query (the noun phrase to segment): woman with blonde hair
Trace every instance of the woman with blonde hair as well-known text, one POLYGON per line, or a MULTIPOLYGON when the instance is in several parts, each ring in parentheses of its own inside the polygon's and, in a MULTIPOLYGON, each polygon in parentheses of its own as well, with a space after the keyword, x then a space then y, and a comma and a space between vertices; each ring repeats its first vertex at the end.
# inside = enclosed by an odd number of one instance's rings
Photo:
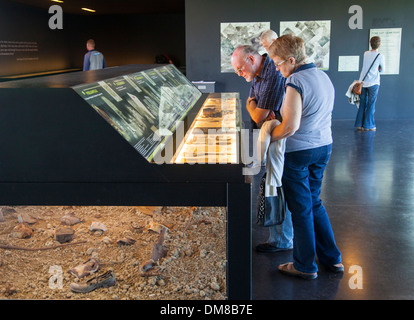
POLYGON ((307 279, 313 279, 317 278, 318 267, 315 260, 317 254, 320 265, 324 265, 328 270, 335 272, 343 272, 344 268, 341 262, 341 254, 336 245, 329 218, 320 198, 323 174, 332 152, 332 144, 331 121, 334 102, 334 87, 329 77, 312 63, 306 63, 306 58, 304 42, 301 38, 289 34, 280 37, 273 42, 269 49, 269 54, 277 68, 286 79, 286 89, 285 98, 281 110, 283 122, 272 130, 271 135, 272 142, 286 137, 285 163, 282 181, 288 206, 292 214, 294 234, 293 261, 279 266, 279 270, 283 273, 307 279))

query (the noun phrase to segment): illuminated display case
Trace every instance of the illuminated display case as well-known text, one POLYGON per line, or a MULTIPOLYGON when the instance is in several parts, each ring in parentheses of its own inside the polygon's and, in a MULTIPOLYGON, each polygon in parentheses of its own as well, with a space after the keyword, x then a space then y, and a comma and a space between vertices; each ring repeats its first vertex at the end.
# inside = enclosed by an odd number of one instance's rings
POLYGON ((0 134, 3 138, 0 144, 0 205, 52 205, 133 206, 209 206, 226 207, 227 297, 231 299, 251 299, 251 184, 246 183, 241 159, 240 136, 241 125, 239 93, 200 93, 173 65, 128 65, 95 71, 79 72, 0 83, 0 134))
POLYGON ((240 134, 241 125, 240 116, 240 106, 238 94, 234 93, 224 93, 220 94, 210 94, 201 108, 174 157, 173 163, 228 163, 236 164, 240 162, 240 156, 238 138, 240 134))

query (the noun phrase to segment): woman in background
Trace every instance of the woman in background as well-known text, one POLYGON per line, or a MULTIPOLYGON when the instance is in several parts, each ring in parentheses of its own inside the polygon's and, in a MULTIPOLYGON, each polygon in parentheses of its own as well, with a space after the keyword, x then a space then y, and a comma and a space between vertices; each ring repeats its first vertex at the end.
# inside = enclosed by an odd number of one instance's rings
POLYGON ((375 111, 375 104, 377 99, 380 83, 380 72, 383 72, 385 67, 384 56, 378 52, 381 42, 380 37, 374 35, 370 40, 372 50, 364 52, 363 65, 360 76, 359 81, 363 81, 362 91, 360 97, 360 104, 354 125, 359 130, 372 131, 376 130, 374 115, 375 111))

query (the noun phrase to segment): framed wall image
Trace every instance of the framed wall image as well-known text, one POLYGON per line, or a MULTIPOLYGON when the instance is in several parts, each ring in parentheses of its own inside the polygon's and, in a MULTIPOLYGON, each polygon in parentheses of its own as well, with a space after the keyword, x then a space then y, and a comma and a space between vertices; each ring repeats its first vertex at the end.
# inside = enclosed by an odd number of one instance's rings
POLYGON ((220 43, 221 47, 221 73, 234 72, 231 62, 231 55, 236 48, 241 45, 251 45, 257 49, 261 53, 265 52, 264 48, 260 44, 260 36, 265 30, 270 29, 270 22, 234 22, 230 23, 220 23, 220 35, 221 39, 220 43))
POLYGON ((338 71, 341 72, 346 72, 359 71, 359 61, 360 57, 358 56, 339 56, 338 59, 338 71))
POLYGON ((303 39, 305 42, 307 62, 313 62, 320 69, 325 70, 329 70, 330 41, 331 25, 331 20, 322 20, 318 21, 280 21, 280 35, 291 33, 303 39))

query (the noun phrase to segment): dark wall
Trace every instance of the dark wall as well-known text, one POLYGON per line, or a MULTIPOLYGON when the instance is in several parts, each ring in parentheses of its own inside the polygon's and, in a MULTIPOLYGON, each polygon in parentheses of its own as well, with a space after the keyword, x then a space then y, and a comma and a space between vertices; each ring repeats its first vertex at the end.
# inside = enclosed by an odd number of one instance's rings
MULTIPOLYGON (((402 28, 402 39, 399 75, 385 75, 381 77, 381 84, 376 111, 376 119, 414 118, 414 109, 412 105, 412 89, 414 85, 413 69, 414 53, 414 2, 410 0, 365 0, 358 3, 351 1, 338 1, 322 0, 318 1, 298 0, 291 2, 276 0, 257 0, 253 2, 230 0, 186 0, 186 41, 187 77, 191 80, 216 80, 216 91, 227 92, 233 91, 240 92, 243 104, 245 103, 250 85, 242 78, 233 73, 220 73, 220 22, 265 22, 270 21, 272 29, 279 33, 279 21, 315 20, 331 20, 331 35, 329 75, 336 89, 336 99, 333 115, 334 119, 347 119, 354 118, 356 114, 356 107, 348 103, 345 94, 352 81, 359 78, 359 72, 338 72, 338 56, 359 55, 361 69, 363 52, 368 49, 369 33, 371 28, 402 28), (350 30, 348 22, 352 15, 348 13, 349 7, 354 4, 359 4, 363 10, 363 30, 350 30)), ((243 118, 249 118, 246 111, 243 118)))
POLYGON ((0 45, 5 41, 31 42, 36 43, 39 52, 17 52, 12 55, 3 55, 0 48, 0 76, 24 74, 54 70, 74 68, 81 68, 83 63, 83 56, 86 52, 86 41, 90 38, 94 38, 98 49, 104 53, 108 67, 129 64, 150 64, 155 62, 155 56, 161 54, 168 54, 177 66, 185 66, 185 15, 176 13, 156 15, 152 14, 104 15, 83 14, 79 15, 66 14, 63 9, 63 30, 50 30, 48 23, 52 15, 45 9, 2 0, 0 4, 0 45))
POLYGON ((22 74, 70 68, 70 59, 67 48, 66 35, 66 30, 51 30, 48 25, 49 18, 53 15, 48 15, 48 10, 45 10, 16 3, 12 3, 5 1, 0 1, 0 46, 0 76, 22 74), (28 42, 31 42, 32 50, 36 46, 38 51, 20 51, 23 47, 14 52, 8 51, 11 55, 6 55, 7 49, 11 49, 28 42), (9 44, 13 47, 4 47, 9 44))
POLYGON ((151 14, 141 15, 131 14, 129 15, 119 15, 83 16, 79 22, 79 17, 75 16, 70 17, 67 27, 70 34, 70 42, 72 45, 70 49, 72 59, 71 64, 75 66, 82 66, 83 60, 83 56, 86 52, 85 43, 89 38, 93 38, 96 42, 96 49, 100 51, 104 54, 108 66, 116 66, 128 64, 148 64, 155 63, 155 56, 162 54, 167 54, 177 66, 181 66, 185 65, 185 19, 184 14, 151 14))

